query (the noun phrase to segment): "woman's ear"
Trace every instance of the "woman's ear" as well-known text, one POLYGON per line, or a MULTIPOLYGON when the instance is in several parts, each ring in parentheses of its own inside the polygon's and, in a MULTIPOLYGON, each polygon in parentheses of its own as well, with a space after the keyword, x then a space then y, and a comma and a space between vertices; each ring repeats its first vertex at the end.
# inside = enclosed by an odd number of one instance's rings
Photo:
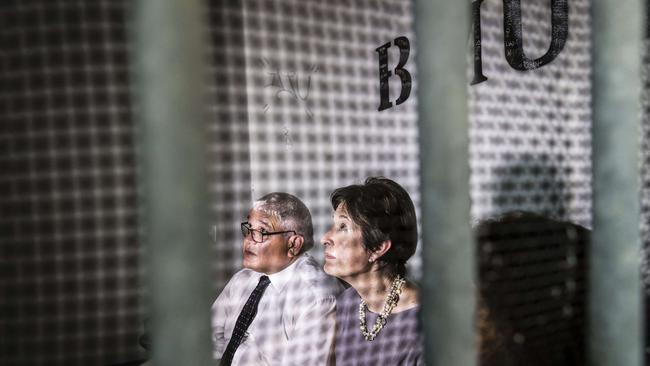
POLYGON ((304 242, 304 238, 300 235, 293 235, 289 238, 288 243, 288 250, 287 255, 290 259, 291 258, 298 256, 301 252, 304 242))
POLYGON ((391 248, 392 244, 391 240, 385 240, 371 253, 370 262, 374 262, 375 261, 381 257, 391 248))

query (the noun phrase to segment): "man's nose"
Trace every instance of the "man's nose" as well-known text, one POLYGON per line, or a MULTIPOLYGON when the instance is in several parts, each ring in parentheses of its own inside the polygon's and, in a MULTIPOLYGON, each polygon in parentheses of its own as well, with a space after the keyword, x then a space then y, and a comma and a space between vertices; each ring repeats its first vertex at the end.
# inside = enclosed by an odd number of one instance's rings
POLYGON ((252 239, 252 232, 249 232, 248 234, 243 237, 243 242, 246 243, 256 244, 252 239))

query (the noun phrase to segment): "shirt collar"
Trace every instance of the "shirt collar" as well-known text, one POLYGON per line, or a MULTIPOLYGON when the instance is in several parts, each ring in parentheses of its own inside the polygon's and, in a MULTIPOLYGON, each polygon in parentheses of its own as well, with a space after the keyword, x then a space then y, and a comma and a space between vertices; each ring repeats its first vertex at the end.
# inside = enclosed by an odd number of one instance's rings
POLYGON ((284 269, 268 276, 271 282, 271 284, 277 291, 282 291, 286 285, 293 276, 297 264, 302 258, 306 253, 296 259, 293 263, 284 269))

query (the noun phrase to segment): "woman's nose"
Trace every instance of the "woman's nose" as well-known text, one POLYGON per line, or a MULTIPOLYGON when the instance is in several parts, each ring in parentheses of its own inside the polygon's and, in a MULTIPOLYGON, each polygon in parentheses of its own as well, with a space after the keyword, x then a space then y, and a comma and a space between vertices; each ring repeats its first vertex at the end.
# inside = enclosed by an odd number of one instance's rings
POLYGON ((325 246, 331 245, 332 244, 330 236, 330 232, 329 231, 325 233, 321 239, 321 244, 325 246))

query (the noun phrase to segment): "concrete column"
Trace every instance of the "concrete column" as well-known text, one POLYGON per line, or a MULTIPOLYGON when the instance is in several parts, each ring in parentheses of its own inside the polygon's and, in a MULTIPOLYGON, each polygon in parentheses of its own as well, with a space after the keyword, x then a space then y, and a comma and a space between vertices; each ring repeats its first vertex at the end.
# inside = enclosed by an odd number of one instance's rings
POLYGON ((210 250, 207 194, 204 98, 204 65, 205 56, 203 3, 197 0, 140 0, 133 4, 135 8, 132 30, 135 41, 133 51, 136 88, 135 109, 140 165, 139 182, 143 200, 142 213, 147 281, 150 302, 153 360, 155 366, 206 365, 211 363, 210 326, 210 309, 211 301, 209 267, 210 250))
POLYGON ((592 5, 592 54, 593 70, 592 74, 593 148, 593 231, 589 267, 589 339, 588 343, 590 364, 596 366, 641 365, 642 345, 641 288, 639 276, 640 251, 639 226, 639 167, 638 162, 640 134, 640 72, 643 2, 636 0, 593 0, 592 5))
POLYGON ((417 53, 421 188, 422 202, 422 243, 423 247, 422 316, 425 333, 426 363, 432 366, 470 366, 477 364, 474 326, 475 290, 473 282, 475 277, 474 242, 470 226, 468 127, 466 62, 468 55, 468 33, 471 10, 469 1, 428 0, 415 2, 416 49, 417 53))

